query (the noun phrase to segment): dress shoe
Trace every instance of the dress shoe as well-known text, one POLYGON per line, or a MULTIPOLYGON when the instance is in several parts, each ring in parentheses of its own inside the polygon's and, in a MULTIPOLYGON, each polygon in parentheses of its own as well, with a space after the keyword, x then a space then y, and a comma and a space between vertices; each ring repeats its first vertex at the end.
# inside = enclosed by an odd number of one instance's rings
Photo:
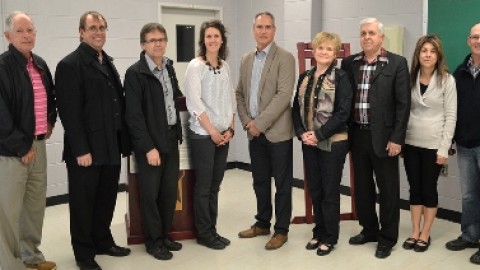
POLYGON ((361 245, 370 242, 377 242, 377 239, 372 237, 368 237, 361 233, 357 235, 350 238, 349 240, 349 244, 354 245, 361 245))
POLYGON ((25 263, 24 265, 29 269, 44 270, 53 270, 57 269, 56 264, 55 262, 49 261, 46 261, 42 262, 34 264, 25 263))
POLYGON ((251 238, 262 235, 269 235, 270 233, 270 229, 266 229, 258 227, 254 225, 252 227, 246 230, 239 232, 238 235, 241 238, 251 238))
POLYGON ((217 238, 213 237, 209 239, 201 238, 197 238, 197 243, 206 247, 217 250, 225 249, 226 245, 217 238))
POLYGON ((382 245, 378 245, 376 249, 375 256, 375 257, 383 259, 384 258, 388 258, 386 257, 390 256, 392 248, 391 247, 382 245))
POLYGON ((407 238, 404 242, 402 246, 404 249, 408 250, 412 250, 415 246, 415 245, 417 242, 419 240, 411 237, 409 238, 407 238))
POLYGON ((172 259, 173 255, 166 247, 161 246, 150 249, 147 249, 147 253, 148 253, 158 260, 168 260, 172 259))
POLYGON ((277 249, 281 247, 288 241, 288 237, 287 235, 279 234, 274 234, 264 247, 268 250, 273 250, 277 249))
POLYGON ((128 248, 122 247, 115 245, 112 246, 112 247, 107 250, 103 251, 97 252, 97 254, 102 255, 106 255, 116 257, 123 257, 129 255, 131 252, 132 251, 128 248))
POLYGON ((81 270, 102 270, 102 269, 94 259, 89 259, 91 260, 80 261, 75 262, 80 269, 81 270))
POLYGON ((316 252, 318 256, 324 256, 330 254, 330 252, 334 249, 334 245, 333 244, 321 243, 316 252), (321 248, 324 247, 324 249, 321 248))
POLYGON ((424 241, 420 239, 417 241, 414 247, 414 251, 417 252, 425 252, 429 247, 431 242, 431 238, 429 237, 427 242, 424 241))
POLYGON ((217 233, 216 232, 215 236, 217 239, 218 240, 224 244, 226 246, 230 245, 231 241, 228 239, 222 236, 217 233))
POLYGON ((170 239, 167 238, 163 240, 163 244, 165 248, 169 251, 178 251, 182 249, 182 244, 178 242, 170 240, 170 239))
POLYGON ((480 250, 476 252, 470 257, 470 262, 476 264, 480 265, 480 250))
POLYGON ((453 240, 446 243, 446 248, 452 251, 458 251, 463 250, 467 248, 478 248, 480 247, 479 243, 471 242, 464 240, 461 236, 456 239, 453 240))
POLYGON ((307 243, 306 248, 308 250, 312 250, 317 249, 320 243, 317 239, 313 238, 307 243))

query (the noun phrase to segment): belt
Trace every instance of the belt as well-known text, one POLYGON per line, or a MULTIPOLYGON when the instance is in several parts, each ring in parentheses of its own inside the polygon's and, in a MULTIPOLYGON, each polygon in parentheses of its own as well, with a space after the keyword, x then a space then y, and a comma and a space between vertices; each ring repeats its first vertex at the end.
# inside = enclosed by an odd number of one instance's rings
POLYGON ((34 135, 33 138, 35 140, 39 140, 37 141, 44 140, 46 136, 46 135, 47 134, 41 134, 37 135, 34 135))
POLYGON ((353 126, 361 130, 371 130, 370 124, 363 124, 355 123, 354 121, 353 126))

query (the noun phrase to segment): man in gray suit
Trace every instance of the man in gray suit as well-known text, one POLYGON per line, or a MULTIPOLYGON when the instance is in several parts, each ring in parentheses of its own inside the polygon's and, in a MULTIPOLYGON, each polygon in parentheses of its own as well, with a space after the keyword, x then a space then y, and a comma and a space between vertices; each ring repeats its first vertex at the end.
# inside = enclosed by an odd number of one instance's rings
POLYGON ((293 173, 292 154, 292 145, 293 129, 290 102, 293 93, 295 77, 295 61, 293 55, 275 44, 274 39, 276 29, 274 16, 268 12, 261 12, 254 17, 253 32, 256 42, 256 51, 247 53, 241 60, 240 73, 236 94, 239 117, 248 135, 253 181, 253 185, 257 200, 257 211, 255 224, 248 229, 239 233, 239 238, 248 238, 270 234, 270 221, 272 217, 271 186, 271 177, 274 177, 276 189, 275 200, 275 211, 276 221, 274 227, 274 234, 264 247, 269 250, 280 248, 288 239, 288 234, 292 208, 291 198, 293 173))

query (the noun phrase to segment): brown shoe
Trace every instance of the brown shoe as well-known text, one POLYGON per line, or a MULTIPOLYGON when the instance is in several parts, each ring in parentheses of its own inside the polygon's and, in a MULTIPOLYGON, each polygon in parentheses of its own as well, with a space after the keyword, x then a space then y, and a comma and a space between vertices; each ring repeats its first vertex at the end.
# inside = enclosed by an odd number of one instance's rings
POLYGON ((25 263, 25 265, 28 269, 45 270, 53 270, 57 269, 56 264, 55 262, 49 261, 45 261, 40 263, 34 264, 29 264, 25 263))
POLYGON ((269 240, 265 246, 266 249, 269 250, 273 250, 277 249, 281 247, 288 241, 288 237, 287 235, 279 234, 274 234, 270 240, 269 240))
POLYGON ((252 227, 246 230, 242 231, 238 233, 239 238, 251 238, 262 235, 269 235, 270 233, 270 229, 264 229, 253 225, 252 227))

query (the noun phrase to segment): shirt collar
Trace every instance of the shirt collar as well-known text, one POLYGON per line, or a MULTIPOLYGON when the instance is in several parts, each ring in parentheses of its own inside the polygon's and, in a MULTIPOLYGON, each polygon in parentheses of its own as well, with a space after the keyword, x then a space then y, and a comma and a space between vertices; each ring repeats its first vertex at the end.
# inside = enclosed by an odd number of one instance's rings
MULTIPOLYGON (((377 60, 375 61, 383 62, 387 64, 388 64, 387 51, 382 47, 379 54, 377 56, 377 60)), ((365 58, 365 53, 362 51, 352 60, 357 61, 363 60, 365 62, 367 62, 365 58)))
POLYGON ((262 50, 260 51, 259 52, 257 48, 256 53, 256 54, 260 52, 265 52, 265 53, 267 56, 272 46, 273 42, 271 43, 266 47, 262 50))
MULTIPOLYGON (((145 53, 145 58, 150 71, 154 72, 153 71, 158 67, 151 58, 148 54, 145 53)), ((164 55, 161 66, 159 69, 165 69, 166 67, 167 59, 164 55)))

